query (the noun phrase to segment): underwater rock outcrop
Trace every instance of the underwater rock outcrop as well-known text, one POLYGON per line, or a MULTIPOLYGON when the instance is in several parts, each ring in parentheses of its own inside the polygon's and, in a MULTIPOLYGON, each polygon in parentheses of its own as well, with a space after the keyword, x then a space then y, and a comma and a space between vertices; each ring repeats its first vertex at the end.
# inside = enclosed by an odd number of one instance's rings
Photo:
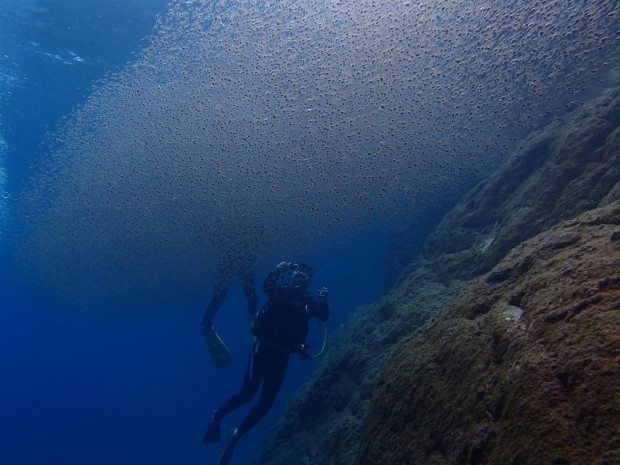
POLYGON ((467 194, 445 217, 437 229, 425 242, 425 258, 431 262, 437 276, 445 281, 472 278, 488 271, 513 247, 560 222, 571 218, 604 202, 620 199, 620 89, 613 89, 582 106, 565 117, 534 133, 524 141, 517 153, 490 179, 481 183, 467 194))
POLYGON ((611 464, 620 461, 620 242, 620 200, 559 225, 514 248, 492 271, 470 284, 437 316, 403 342, 384 365, 366 421, 356 465, 395 464, 611 464))
POLYGON ((618 392, 605 384, 618 384, 619 243, 620 157, 620 89, 611 90, 527 138, 515 155, 491 178, 475 187, 448 213, 426 241, 422 257, 404 270, 392 291, 373 306, 356 310, 332 340, 328 353, 310 381, 293 397, 253 464, 288 465, 292 463, 332 465, 391 463, 395 464, 588 463, 575 458, 585 436, 592 463, 614 463, 604 454, 618 448, 619 432, 608 420, 618 414, 618 392), (536 445, 522 435, 530 430, 540 439, 552 426, 558 429, 536 445))

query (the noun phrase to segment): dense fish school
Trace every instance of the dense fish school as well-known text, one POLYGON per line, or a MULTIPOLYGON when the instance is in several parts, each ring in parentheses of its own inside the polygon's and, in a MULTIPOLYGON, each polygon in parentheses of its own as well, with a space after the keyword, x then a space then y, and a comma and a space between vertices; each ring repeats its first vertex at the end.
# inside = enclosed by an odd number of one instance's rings
POLYGON ((49 142, 49 153, 24 192, 21 206, 24 218, 19 261, 45 284, 84 308, 97 304, 111 308, 165 301, 180 293, 189 297, 204 294, 205 284, 217 263, 235 266, 251 256, 261 268, 291 254, 310 252, 365 228, 398 221, 425 203, 493 168, 516 146, 516 140, 618 77, 620 10, 617 0, 580 2, 515 0, 496 1, 384 0, 238 0, 232 1, 180 0, 173 2, 133 62, 96 85, 85 104, 73 112, 49 142))

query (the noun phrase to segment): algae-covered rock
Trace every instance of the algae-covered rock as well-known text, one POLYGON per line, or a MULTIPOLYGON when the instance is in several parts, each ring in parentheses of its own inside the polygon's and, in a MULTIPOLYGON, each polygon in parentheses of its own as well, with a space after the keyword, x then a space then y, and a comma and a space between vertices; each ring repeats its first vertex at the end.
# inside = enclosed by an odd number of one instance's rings
POLYGON ((400 345, 384 366, 360 442, 356 465, 397 464, 620 464, 620 279, 620 202, 615 202, 557 226, 516 247, 491 271, 464 288, 445 309, 400 345))
POLYGON ((514 246, 564 220, 569 219, 585 211, 618 199, 618 184, 620 177, 620 89, 615 89, 586 104, 564 118, 533 134, 525 140, 515 155, 491 178, 470 191, 443 220, 436 231, 426 240, 424 257, 432 263, 444 280, 471 278, 489 270, 514 246))

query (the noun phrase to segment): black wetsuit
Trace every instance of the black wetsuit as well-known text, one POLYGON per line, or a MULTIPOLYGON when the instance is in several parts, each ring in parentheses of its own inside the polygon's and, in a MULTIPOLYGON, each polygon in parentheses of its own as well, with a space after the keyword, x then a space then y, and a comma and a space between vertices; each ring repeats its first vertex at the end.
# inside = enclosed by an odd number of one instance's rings
POLYGON ((264 281, 263 290, 269 299, 258 315, 252 330, 256 339, 248 362, 242 387, 240 391, 228 399, 221 408, 214 412, 212 419, 218 423, 224 416, 253 399, 262 381, 263 386, 259 402, 251 409, 248 415, 237 429, 238 437, 244 436, 266 413, 273 405, 287 368, 290 353, 304 354, 303 347, 308 330, 308 319, 313 317, 325 322, 329 316, 329 309, 326 301, 316 302, 308 292, 294 290, 278 285, 278 279, 285 270, 274 270, 264 281))

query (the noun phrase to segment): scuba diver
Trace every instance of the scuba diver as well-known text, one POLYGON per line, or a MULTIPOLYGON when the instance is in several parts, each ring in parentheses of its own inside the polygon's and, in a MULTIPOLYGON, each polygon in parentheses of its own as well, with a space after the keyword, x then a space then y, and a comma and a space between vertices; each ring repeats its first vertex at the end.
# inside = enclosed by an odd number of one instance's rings
POLYGON ((247 315, 251 326, 257 313, 258 299, 255 281, 255 271, 260 255, 271 242, 267 231, 257 219, 245 217, 246 223, 243 228, 230 219, 219 224, 219 229, 210 235, 210 247, 216 268, 215 280, 211 299, 205 310, 202 322, 202 332, 206 339, 209 352, 216 366, 221 368, 233 363, 233 357, 217 332, 213 321, 215 316, 225 299, 231 283, 235 278, 239 281, 247 303, 247 315))
POLYGON ((251 410, 239 426, 230 430, 225 446, 217 465, 229 465, 237 440, 247 433, 267 412, 273 404, 283 380, 291 354, 297 354, 304 358, 312 358, 305 342, 308 330, 308 320, 313 317, 322 322, 328 321, 329 313, 326 288, 320 289, 318 302, 307 290, 314 270, 307 265, 288 262, 282 262, 264 280, 263 291, 269 299, 259 313, 252 328, 255 341, 249 359, 242 386, 239 392, 233 395, 218 409, 213 412, 202 444, 221 441, 220 422, 228 414, 251 401, 262 382, 262 389, 259 401, 251 410))
POLYGON ((256 289, 254 273, 251 265, 248 263, 246 267, 241 267, 236 271, 224 266, 218 267, 213 291, 213 295, 205 311, 202 323, 202 330, 207 342, 208 348, 212 358, 219 369, 233 363, 233 358, 225 344, 218 334, 213 323, 213 318, 221 306, 227 294, 232 279, 236 277, 240 284, 247 302, 248 319, 252 322, 256 316, 257 311, 258 299, 256 289))

